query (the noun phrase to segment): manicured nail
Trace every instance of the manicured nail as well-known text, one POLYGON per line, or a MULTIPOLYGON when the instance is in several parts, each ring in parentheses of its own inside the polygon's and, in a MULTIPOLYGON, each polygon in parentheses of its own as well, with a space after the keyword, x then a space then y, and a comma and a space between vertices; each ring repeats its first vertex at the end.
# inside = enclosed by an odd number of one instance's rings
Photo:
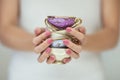
POLYGON ((70 44, 68 43, 70 42, 66 39, 62 41, 64 42, 63 43, 66 45, 70 44))
POLYGON ((36 35, 38 32, 38 30, 36 28, 34 32, 35 32, 36 35))
POLYGON ((50 53, 51 49, 49 48, 48 47, 45 51, 46 53, 50 53))
POLYGON ((64 59, 64 61, 62 62, 66 63, 70 62, 70 59, 64 59))
POLYGON ((53 42, 53 38, 52 40, 51 38, 47 40, 47 43, 50 44, 53 42))
POLYGON ((54 61, 53 60, 55 59, 54 56, 50 56, 50 60, 54 61))
POLYGON ((37 27, 34 32, 35 32, 35 35, 38 35, 40 33, 40 29, 41 28, 37 27))
POLYGON ((46 29, 45 35, 48 36, 52 33, 51 32, 47 30, 46 29))
POLYGON ((81 31, 84 35, 86 33, 85 29, 86 28, 82 27, 80 29, 80 33, 81 31))
POLYGON ((68 32, 71 32, 72 31, 70 27, 66 28, 67 33, 68 32))
POLYGON ((69 48, 66 52, 68 55, 71 54, 71 50, 69 48))

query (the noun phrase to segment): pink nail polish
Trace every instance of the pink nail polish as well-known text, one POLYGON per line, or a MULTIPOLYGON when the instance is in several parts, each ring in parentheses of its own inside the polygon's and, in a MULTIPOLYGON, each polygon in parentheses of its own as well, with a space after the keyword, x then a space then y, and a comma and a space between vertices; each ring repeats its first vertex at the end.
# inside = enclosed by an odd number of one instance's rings
POLYGON ((54 41, 50 38, 50 39, 47 40, 47 43, 50 44, 54 41))
POLYGON ((54 56, 50 56, 50 60, 54 61, 52 60, 54 60, 54 56))
POLYGON ((66 39, 62 41, 64 42, 63 43, 66 45, 70 44, 68 43, 70 42, 66 39))
POLYGON ((47 30, 46 29, 45 35, 48 36, 52 33, 51 32, 47 30))
POLYGON ((46 53, 50 53, 51 49, 49 48, 48 47, 45 51, 46 53))
POLYGON ((36 33, 34 34, 37 34, 38 30, 36 28, 34 32, 36 33))
POLYGON ((70 62, 70 59, 64 59, 64 63, 66 63, 70 62))
POLYGON ((34 32, 35 32, 35 35, 38 35, 40 32, 40 28, 36 28, 34 32))
POLYGON ((71 54, 71 50, 68 49, 66 52, 68 55, 71 54))
POLYGON ((70 27, 66 28, 67 33, 68 32, 71 32, 72 31, 70 27))

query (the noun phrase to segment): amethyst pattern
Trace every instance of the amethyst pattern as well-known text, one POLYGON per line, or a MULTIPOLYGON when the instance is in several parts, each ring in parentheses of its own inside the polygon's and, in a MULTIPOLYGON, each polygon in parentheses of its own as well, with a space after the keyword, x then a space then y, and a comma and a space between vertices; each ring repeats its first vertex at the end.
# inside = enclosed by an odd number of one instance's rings
POLYGON ((48 19, 48 23, 59 29, 67 29, 65 28, 69 27, 73 26, 75 22, 75 18, 73 17, 60 17, 48 16, 47 21, 48 19))

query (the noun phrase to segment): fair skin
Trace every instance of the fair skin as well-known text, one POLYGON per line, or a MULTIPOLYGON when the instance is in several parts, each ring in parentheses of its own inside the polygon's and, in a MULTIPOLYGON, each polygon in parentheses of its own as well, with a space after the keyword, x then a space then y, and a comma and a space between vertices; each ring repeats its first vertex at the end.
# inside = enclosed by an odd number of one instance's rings
MULTIPOLYGON (((47 57, 47 63, 50 64, 54 62, 55 61, 55 57, 54 56, 50 56, 50 54, 49 54, 51 49, 48 47, 52 42, 53 41, 51 38, 47 38, 51 35, 51 32, 47 31, 43 30, 45 29, 36 28, 35 33, 35 35, 27 32, 21 28, 20 27, 19 23, 18 25, 19 15, 19 0, 2 0, 1 4, 1 13, 0 34, 1 42, 7 46, 17 50, 28 51, 33 51, 33 50, 38 53, 41 53, 42 51, 42 55, 38 57, 39 62, 43 62, 47 57), (44 39, 46 39, 43 43, 39 43, 44 39)), ((76 30, 71 28, 67 28, 66 31, 80 40, 84 45, 76 45, 70 41, 68 40, 64 40, 65 45, 69 48, 66 51, 71 57, 76 59, 79 58, 79 54, 81 50, 84 50, 94 52, 101 52, 112 48, 116 45, 118 40, 119 20, 119 14, 118 10, 119 6, 119 0, 101 0, 102 2, 102 21, 103 25, 101 26, 102 28, 101 30, 93 34, 89 34, 85 35, 85 30, 84 28, 80 28, 76 30)), ((66 63, 70 61, 71 60, 62 60, 66 63)))

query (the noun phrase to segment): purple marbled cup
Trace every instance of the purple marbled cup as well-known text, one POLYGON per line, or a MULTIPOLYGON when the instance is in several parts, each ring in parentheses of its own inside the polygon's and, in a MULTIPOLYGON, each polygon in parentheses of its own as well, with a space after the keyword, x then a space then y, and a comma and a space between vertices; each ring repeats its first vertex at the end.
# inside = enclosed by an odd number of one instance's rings
POLYGON ((72 37, 70 35, 69 36, 65 30, 67 27, 73 27, 71 28, 76 27, 76 23, 79 24, 80 20, 78 19, 75 18, 77 17, 59 17, 53 16, 49 16, 45 19, 45 23, 47 27, 51 32, 52 30, 52 33, 51 38, 55 39, 53 42, 50 46, 52 50, 51 51, 52 54, 55 55, 56 59, 55 63, 57 63, 64 64, 62 60, 66 58, 70 58, 71 57, 67 54, 66 53, 65 49, 68 48, 65 44, 64 44, 62 39, 66 39, 66 38, 71 40, 72 42, 72 37), (59 32, 62 31, 64 32, 59 32))
POLYGON ((60 17, 48 16, 47 20, 49 23, 50 24, 57 28, 61 30, 62 29, 67 29, 65 28, 69 27, 73 26, 75 22, 75 18, 73 17, 60 17))

